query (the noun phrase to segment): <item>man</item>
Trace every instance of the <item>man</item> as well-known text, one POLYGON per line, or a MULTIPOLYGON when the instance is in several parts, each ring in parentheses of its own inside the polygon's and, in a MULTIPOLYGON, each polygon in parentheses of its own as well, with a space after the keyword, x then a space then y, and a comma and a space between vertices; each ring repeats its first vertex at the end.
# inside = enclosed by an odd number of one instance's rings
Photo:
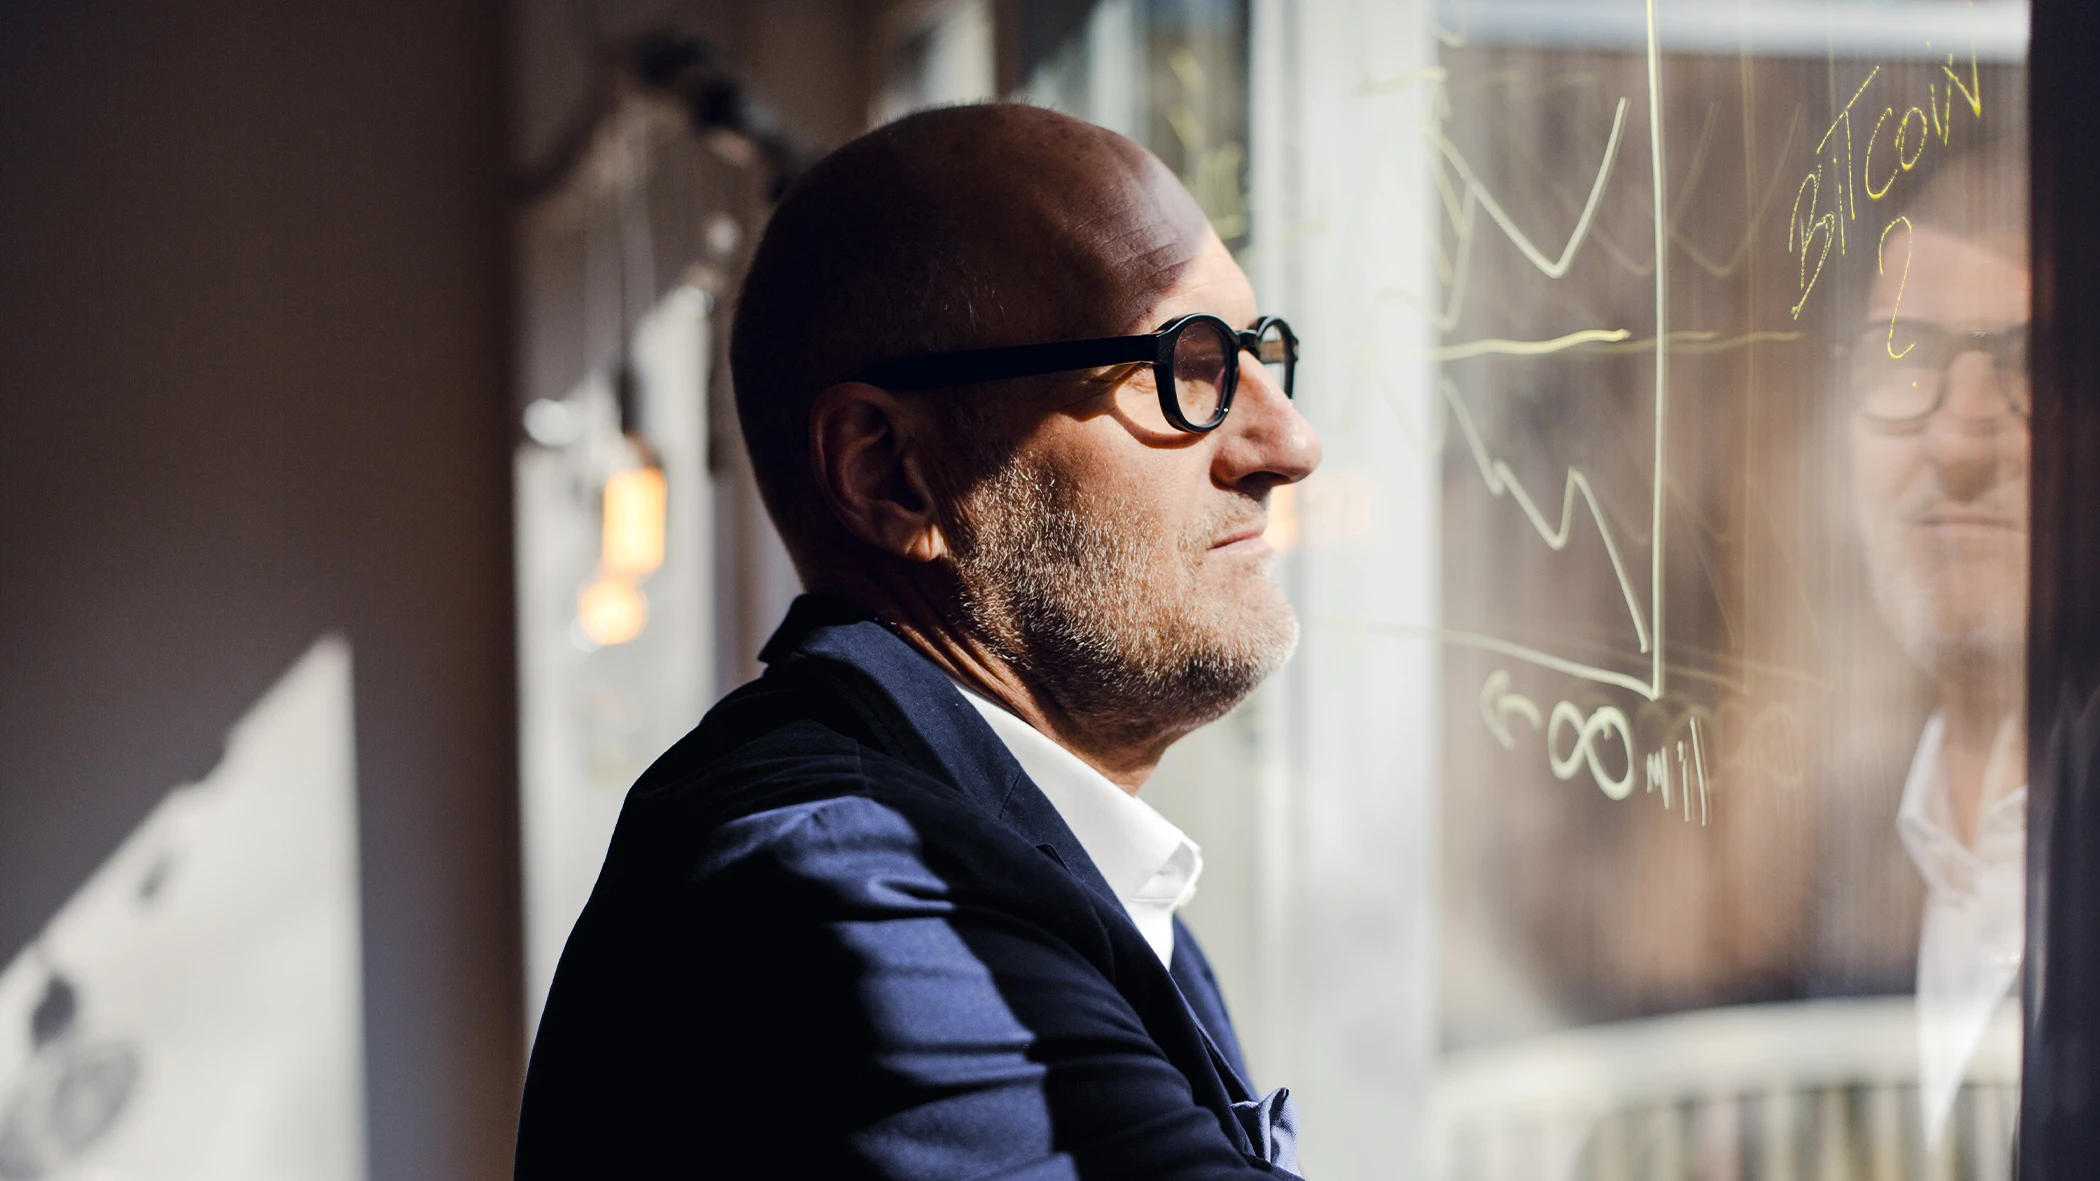
POLYGON ((1885 235, 1865 326, 1850 348, 1854 495, 1875 602, 1908 656, 1935 684, 1939 709, 1924 730, 1904 788, 1896 826, 1928 889, 1918 963, 1921 1087, 1928 1132, 1936 1139, 1988 1021, 2017 979, 2023 941, 2025 812, 2024 659, 2028 557, 2029 402, 2025 348, 2029 311, 2024 151, 2002 146, 1955 157, 1929 183, 1885 235))
POLYGON ((565 950, 534 1050, 521 1121, 518 1176, 1287 1177, 1296 1166, 1288 1095, 1253 1091, 1211 970, 1174 911, 1196 885, 1200 851, 1135 794, 1172 742, 1225 712, 1288 656, 1297 632, 1262 538, 1268 493, 1314 469, 1319 442, 1288 399, 1296 344, 1282 323, 1260 318, 1249 284, 1175 177, 1131 141, 1043 109, 993 104, 920 113, 845 145, 784 198, 755 256, 737 314, 731 355, 743 428, 767 505, 809 590, 762 653, 769 671, 721 703, 631 791, 598 885, 565 950))

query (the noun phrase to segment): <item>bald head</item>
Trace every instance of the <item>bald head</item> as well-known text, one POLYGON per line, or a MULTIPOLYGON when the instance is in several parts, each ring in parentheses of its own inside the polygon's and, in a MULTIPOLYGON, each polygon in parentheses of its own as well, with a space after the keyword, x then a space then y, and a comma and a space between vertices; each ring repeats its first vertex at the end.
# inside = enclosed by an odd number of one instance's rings
POLYGON ((817 393, 879 362, 958 349, 1086 338, 1152 329, 1139 320, 1203 246, 1210 232, 1201 210, 1175 177, 1151 154, 1124 137, 1056 112, 1016 104, 991 104, 922 111, 841 147, 806 174, 786 196, 765 232, 741 294, 732 339, 732 365, 742 428, 767 505, 796 553, 810 531, 809 414, 817 393))

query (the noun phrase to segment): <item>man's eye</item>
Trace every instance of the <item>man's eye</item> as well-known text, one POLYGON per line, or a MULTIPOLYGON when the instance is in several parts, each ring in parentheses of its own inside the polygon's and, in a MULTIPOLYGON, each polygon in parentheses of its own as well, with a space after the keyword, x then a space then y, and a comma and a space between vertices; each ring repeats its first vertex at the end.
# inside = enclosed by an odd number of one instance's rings
POLYGON ((1917 366, 1930 365, 1937 333, 1925 326, 1899 321, 1882 334, 1879 342, 1881 359, 1917 366))

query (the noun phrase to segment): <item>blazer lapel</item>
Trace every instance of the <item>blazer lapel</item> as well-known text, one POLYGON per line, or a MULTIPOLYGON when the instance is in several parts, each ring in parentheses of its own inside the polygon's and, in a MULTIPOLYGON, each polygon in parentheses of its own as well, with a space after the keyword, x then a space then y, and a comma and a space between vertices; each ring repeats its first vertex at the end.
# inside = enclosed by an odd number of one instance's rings
POLYGON ((1171 974, 1230 1074, 1238 1080, 1244 1092, 1239 1098, 1252 1098, 1255 1094, 1236 1035, 1210 965, 1193 934, 1178 916, 1174 920, 1175 942, 1171 965, 1171 974))

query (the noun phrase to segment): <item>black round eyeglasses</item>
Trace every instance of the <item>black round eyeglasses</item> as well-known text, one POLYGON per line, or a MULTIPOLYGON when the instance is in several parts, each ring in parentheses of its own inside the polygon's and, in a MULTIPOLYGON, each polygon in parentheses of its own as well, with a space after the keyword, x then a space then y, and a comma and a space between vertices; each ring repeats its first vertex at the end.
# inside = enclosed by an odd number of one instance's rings
POLYGON ((2031 390, 2028 366, 2028 328, 2023 323, 2000 331, 1954 331, 1929 322, 1901 318, 1874 323, 1835 351, 1845 368, 1856 411, 1866 418, 1889 425, 1916 424, 1937 411, 1947 399, 1949 370, 1959 357, 1973 351, 1987 356, 2006 406, 2023 421, 2031 417, 2031 390))
POLYGON ((854 379, 893 390, 937 389, 999 380, 1142 362, 1153 365, 1163 414, 1176 429, 1205 433, 1224 423, 1238 385, 1240 353, 1248 352, 1265 365, 1287 398, 1293 396, 1299 342, 1288 324, 1279 317, 1262 317, 1250 330, 1235 329, 1219 316, 1197 313, 1170 320, 1154 333, 1075 341, 965 350, 875 364, 854 379))

